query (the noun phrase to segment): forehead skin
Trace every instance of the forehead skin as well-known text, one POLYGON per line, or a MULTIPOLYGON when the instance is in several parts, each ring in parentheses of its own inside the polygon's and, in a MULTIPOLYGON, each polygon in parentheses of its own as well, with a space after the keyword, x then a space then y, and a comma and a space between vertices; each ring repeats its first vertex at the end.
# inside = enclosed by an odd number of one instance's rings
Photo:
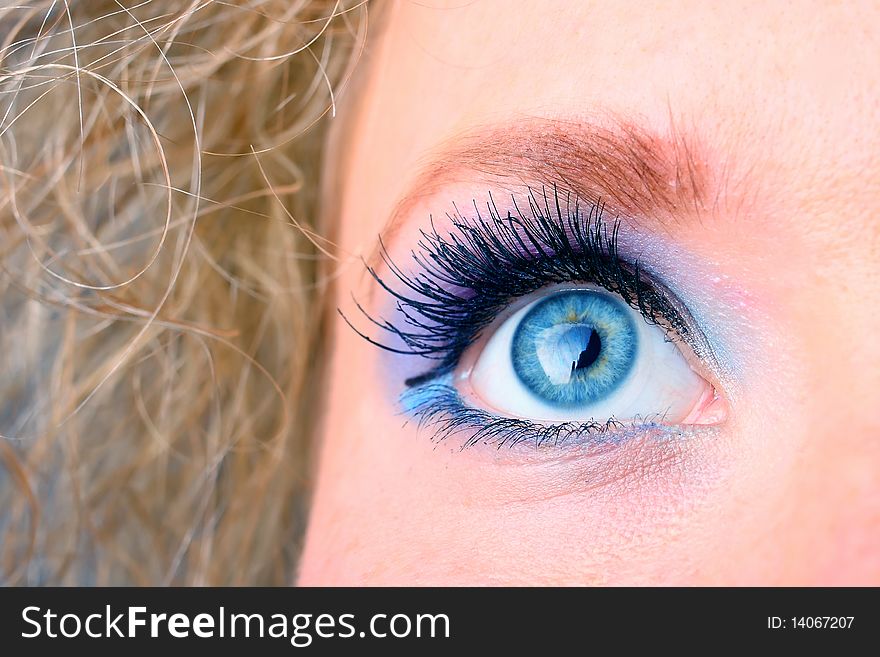
MULTIPOLYGON (((505 507, 495 498, 503 485, 529 490, 527 470, 434 449, 426 438, 404 430, 372 379, 381 375, 372 355, 351 332, 337 330, 315 496, 301 573, 302 583, 618 583, 867 583, 880 583, 880 420, 876 411, 880 386, 880 348, 875 336, 880 294, 880 16, 876 3, 742 2, 603 3, 432 0, 384 5, 355 84, 341 107, 333 147, 333 204, 341 247, 348 253, 370 254, 378 234, 426 169, 460 137, 539 118, 595 122, 622 116, 652 133, 667 134, 671 126, 695 136, 711 160, 722 201, 696 225, 684 223, 673 236, 690 250, 737 277, 766 318, 766 338, 749 359, 753 378, 731 410, 735 422, 715 445, 702 445, 700 476, 671 502, 657 485, 637 500, 601 501, 563 496, 505 507)), ((339 278, 339 298, 364 288, 361 270, 352 265, 339 278)))

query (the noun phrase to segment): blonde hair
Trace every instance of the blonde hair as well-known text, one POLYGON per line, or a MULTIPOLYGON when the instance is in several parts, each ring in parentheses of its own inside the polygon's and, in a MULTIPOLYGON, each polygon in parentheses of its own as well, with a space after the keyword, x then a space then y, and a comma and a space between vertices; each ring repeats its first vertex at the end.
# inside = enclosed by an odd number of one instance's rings
POLYGON ((319 379, 326 279, 321 262, 331 248, 318 221, 318 180, 327 121, 364 39, 367 9, 362 1, 308 0, 141 0, 137 2, 41 0, 0 9, 0 504, 0 584, 286 584, 293 579, 305 514, 305 475, 319 379))

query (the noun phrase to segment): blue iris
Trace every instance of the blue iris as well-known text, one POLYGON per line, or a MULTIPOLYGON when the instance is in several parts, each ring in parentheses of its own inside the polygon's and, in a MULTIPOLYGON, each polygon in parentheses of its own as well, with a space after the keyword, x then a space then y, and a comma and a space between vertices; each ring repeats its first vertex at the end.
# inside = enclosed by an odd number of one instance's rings
POLYGON ((566 407, 582 406, 597 402, 615 390, 627 377, 634 363, 638 346, 637 330, 627 306, 606 294, 584 290, 571 290, 553 294, 535 304, 521 321, 513 336, 511 351, 512 362, 516 373, 525 386, 542 400, 555 406, 566 407))

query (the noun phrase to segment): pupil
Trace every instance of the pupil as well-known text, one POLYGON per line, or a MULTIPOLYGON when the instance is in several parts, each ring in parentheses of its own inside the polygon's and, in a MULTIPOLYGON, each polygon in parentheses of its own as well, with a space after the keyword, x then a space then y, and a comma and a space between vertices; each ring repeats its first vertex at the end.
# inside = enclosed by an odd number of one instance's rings
POLYGON ((597 332, 592 330, 587 344, 580 354, 577 361, 572 363, 572 373, 578 370, 582 370, 590 367, 598 358, 601 348, 601 341, 597 332))

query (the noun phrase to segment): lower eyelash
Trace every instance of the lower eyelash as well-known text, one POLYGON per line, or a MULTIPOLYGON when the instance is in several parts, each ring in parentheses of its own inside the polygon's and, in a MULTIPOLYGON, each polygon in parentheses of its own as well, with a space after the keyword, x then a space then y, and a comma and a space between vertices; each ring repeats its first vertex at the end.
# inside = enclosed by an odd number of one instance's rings
POLYGON ((430 428, 435 443, 459 436, 465 437, 461 450, 481 444, 512 448, 527 442, 536 447, 587 443, 593 446, 622 443, 628 436, 627 430, 660 430, 666 433, 674 430, 672 426, 663 424, 661 415, 649 418, 636 418, 631 422, 625 423, 613 418, 603 421, 549 423, 545 424, 518 418, 498 416, 484 410, 467 405, 451 382, 449 375, 408 389, 400 395, 400 402, 405 414, 415 420, 420 428, 430 428))

